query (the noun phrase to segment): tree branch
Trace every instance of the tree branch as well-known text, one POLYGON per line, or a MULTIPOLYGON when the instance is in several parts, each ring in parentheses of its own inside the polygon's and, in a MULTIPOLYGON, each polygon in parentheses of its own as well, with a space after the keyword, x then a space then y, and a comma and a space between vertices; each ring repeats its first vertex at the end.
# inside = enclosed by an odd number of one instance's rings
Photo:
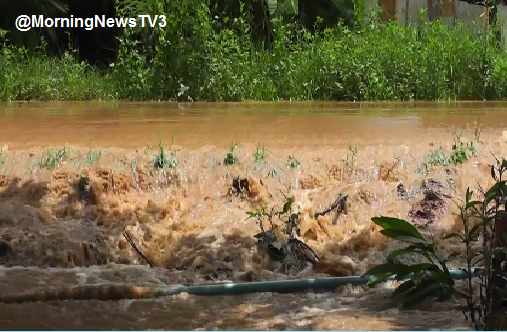
POLYGON ((64 14, 67 14, 67 10, 65 9, 56 2, 53 0, 41 0, 39 1, 44 2, 48 4, 59 11, 64 14))

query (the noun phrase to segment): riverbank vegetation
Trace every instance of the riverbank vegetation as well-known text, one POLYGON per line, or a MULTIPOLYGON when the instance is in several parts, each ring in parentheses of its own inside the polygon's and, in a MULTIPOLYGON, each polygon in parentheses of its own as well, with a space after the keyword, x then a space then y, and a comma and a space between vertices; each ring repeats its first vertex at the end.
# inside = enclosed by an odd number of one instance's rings
POLYGON ((401 27, 395 22, 381 22, 378 8, 366 12, 358 0, 348 10, 342 9, 340 19, 330 23, 317 15, 314 24, 304 23, 296 8, 279 9, 267 18, 266 28, 258 28, 259 19, 255 18, 255 0, 244 2, 228 1, 233 5, 222 8, 202 0, 188 0, 181 2, 147 1, 142 3, 133 1, 116 2, 116 14, 121 17, 131 17, 140 13, 165 14, 168 24, 162 28, 127 27, 119 34, 117 56, 106 67, 88 63, 79 58, 80 51, 71 45, 57 57, 49 52, 43 38, 38 45, 29 47, 10 42, 13 32, 2 30, 0 57, 0 99, 4 101, 15 100, 143 100, 216 101, 265 100, 414 100, 498 100, 507 97, 507 51, 495 38, 495 26, 471 29, 469 24, 458 23, 451 28, 438 21, 426 22, 423 18, 407 27, 401 27))

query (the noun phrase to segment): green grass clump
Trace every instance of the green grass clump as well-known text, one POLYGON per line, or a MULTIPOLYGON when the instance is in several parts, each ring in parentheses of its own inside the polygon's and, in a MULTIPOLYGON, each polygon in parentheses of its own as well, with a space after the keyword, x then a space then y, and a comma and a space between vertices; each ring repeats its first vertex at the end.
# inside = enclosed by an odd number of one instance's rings
POLYGON ((226 155, 226 156, 223 161, 225 165, 233 165, 237 163, 237 159, 234 154, 234 150, 238 147, 239 143, 234 139, 233 139, 231 144, 226 155))
POLYGON ((172 148, 173 144, 173 140, 171 141, 171 145, 169 154, 166 152, 162 143, 160 135, 159 136, 159 153, 155 156, 154 161, 154 166, 157 168, 176 168, 177 166, 177 160, 176 155, 173 150, 172 148))
POLYGON ((255 158, 255 162, 261 162, 265 160, 266 160, 267 156, 267 151, 263 145, 263 147, 261 151, 258 146, 256 150, 253 154, 254 158, 255 158))
POLYGON ((0 47, 0 97, 1 101, 18 100, 55 100, 59 101, 70 100, 106 100, 115 98, 110 81, 95 69, 83 62, 79 62, 72 53, 65 53, 63 57, 59 58, 49 56, 42 52, 32 53, 23 48, 15 47, 0 47))
MULTIPOLYGON (((459 136, 454 132, 454 144, 452 148, 452 152, 450 157, 451 161, 455 164, 461 164, 467 161, 472 157, 477 156, 477 150, 473 143, 473 142, 466 143, 461 140, 461 136, 459 136)), ((477 130, 476 132, 476 139, 478 139, 477 130)))
POLYGON ((287 163, 290 168, 295 169, 299 166, 300 166, 300 162, 293 156, 292 155, 288 157, 287 163))
POLYGON ((54 152, 49 149, 46 150, 46 155, 42 157, 39 163, 40 168, 45 168, 49 170, 54 170, 57 166, 62 164, 67 153, 66 147, 62 147, 64 148, 58 150, 54 152))
MULTIPOLYGON (((462 141, 461 136, 455 132, 453 133, 454 139, 454 143, 450 154, 442 147, 427 152, 422 163, 425 168, 424 170, 418 169, 427 173, 431 171, 432 167, 440 165, 441 166, 447 166, 452 163, 452 164, 457 165, 462 164, 471 158, 477 156, 478 152, 473 142, 466 143, 462 141)), ((480 130, 476 129, 475 134, 475 140, 479 141, 480 130)))
POLYGON ((425 158, 425 164, 430 167, 440 165, 445 166, 449 165, 451 161, 450 160, 444 148, 440 147, 440 148, 430 151, 427 152, 425 158))
POLYGON ((92 165, 96 163, 100 160, 102 156, 102 152, 99 150, 92 150, 90 149, 89 153, 85 155, 85 164, 89 164, 92 165))

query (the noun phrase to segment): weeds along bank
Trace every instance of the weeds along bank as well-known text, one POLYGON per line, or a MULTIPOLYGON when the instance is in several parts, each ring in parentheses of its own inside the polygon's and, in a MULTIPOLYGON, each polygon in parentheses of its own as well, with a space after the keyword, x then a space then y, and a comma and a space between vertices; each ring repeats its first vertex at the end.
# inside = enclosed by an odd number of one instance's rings
MULTIPOLYGON (((185 15, 178 12, 168 12, 171 23, 165 28, 156 28, 141 44, 135 41, 143 31, 125 29, 119 40, 120 46, 117 61, 106 69, 98 70, 76 60, 76 54, 70 52, 59 58, 47 56, 43 48, 28 51, 5 45, 0 52, 0 99, 4 100, 95 100, 99 99, 209 101, 268 100, 306 100, 310 99, 333 100, 443 100, 450 99, 499 100, 507 97, 507 53, 503 46, 495 45, 492 31, 480 30, 474 33, 460 25, 449 28, 438 22, 424 23, 418 27, 406 28, 372 19, 366 24, 351 29, 343 25, 313 33, 292 24, 277 25, 270 47, 266 47, 251 38, 251 28, 241 13, 235 18, 214 18, 207 7, 195 6, 185 15)), ((8 40, 9 34, 3 33, 3 41, 8 40)))

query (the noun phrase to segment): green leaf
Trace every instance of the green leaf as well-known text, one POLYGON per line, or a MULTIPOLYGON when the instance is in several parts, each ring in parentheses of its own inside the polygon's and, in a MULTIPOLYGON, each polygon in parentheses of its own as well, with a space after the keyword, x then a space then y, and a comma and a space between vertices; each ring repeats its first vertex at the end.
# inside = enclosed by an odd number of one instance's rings
POLYGON ((283 12, 283 14, 294 15, 296 15, 298 12, 298 1, 296 0, 282 0, 279 4, 279 8, 281 8, 283 12))
POLYGON ((278 1, 276 0, 267 0, 269 13, 270 13, 271 17, 274 17, 276 15, 278 7, 278 1))
POLYGON ((444 290, 450 286, 440 283, 438 279, 427 279, 414 288, 402 301, 404 306, 409 306, 418 302, 424 299, 436 290, 446 291, 444 290))
POLYGON ((475 225, 469 232, 467 236, 470 242, 471 241, 477 241, 477 240, 479 236, 479 229, 482 225, 483 226, 489 222, 487 220, 486 222, 482 222, 478 224, 475 225))
POLYGON ((400 241, 417 244, 429 244, 426 240, 413 237, 407 233, 401 231, 388 229, 384 229, 379 232, 382 234, 389 237, 400 241))
POLYGON ((484 202, 478 201, 471 201, 467 203, 465 208, 468 210, 469 209, 472 207, 477 206, 475 205, 480 205, 484 202))
MULTIPOLYGON (((410 273, 414 273, 414 278, 415 280, 416 276, 422 276, 419 278, 423 278, 427 276, 427 272, 431 272, 435 277, 439 278, 443 276, 443 272, 439 269, 437 265, 429 263, 422 263, 420 264, 411 265, 410 268, 410 273)), ((408 274, 404 275, 397 275, 397 280, 401 280, 407 276, 408 274)))
POLYGON ((422 245, 418 244, 420 245, 410 245, 410 246, 403 249, 394 250, 394 251, 389 254, 387 258, 388 260, 392 260, 399 256, 405 255, 408 254, 417 254, 421 255, 425 257, 430 261, 432 260, 429 257, 428 252, 430 252, 426 246, 427 245, 422 245))
POLYGON ((379 265, 378 265, 368 270, 363 276, 373 276, 381 274, 395 275, 396 274, 405 274, 405 275, 411 272, 410 267, 409 265, 398 263, 387 263, 379 265), (408 271, 408 273, 405 272, 408 271))
POLYGON ((507 170, 507 160, 502 158, 501 169, 503 170, 507 170))
POLYGON ((390 260, 394 260, 396 257, 408 254, 415 253, 421 253, 417 250, 409 247, 404 249, 399 249, 392 252, 388 255, 387 259, 390 260))
POLYGON ((466 194, 466 203, 468 207, 468 203, 472 200, 471 199, 473 192, 469 190, 471 189, 468 186, 466 194))
POLYGON ((450 254, 443 256, 445 255, 439 255, 439 261, 443 262, 447 262, 454 257, 459 255, 459 253, 455 252, 450 254))
POLYGON ((287 198, 287 200, 285 204, 284 205, 282 214, 283 213, 288 213, 286 212, 290 211, 293 201, 292 198, 287 198))
POLYGON ((490 201, 494 199, 498 196, 500 192, 504 195, 507 194, 507 181, 503 181, 495 183, 487 192, 486 192, 484 201, 485 205, 489 204, 490 201))
POLYGON ((381 274, 380 274, 370 277, 367 283, 367 285, 370 285, 382 282, 392 275, 391 273, 383 273, 381 274))
POLYGON ((371 220, 376 224, 386 229, 390 229, 399 231, 404 232, 411 236, 425 241, 424 237, 423 237, 415 227, 406 221, 401 219, 389 217, 382 216, 380 217, 373 217, 371 220))

